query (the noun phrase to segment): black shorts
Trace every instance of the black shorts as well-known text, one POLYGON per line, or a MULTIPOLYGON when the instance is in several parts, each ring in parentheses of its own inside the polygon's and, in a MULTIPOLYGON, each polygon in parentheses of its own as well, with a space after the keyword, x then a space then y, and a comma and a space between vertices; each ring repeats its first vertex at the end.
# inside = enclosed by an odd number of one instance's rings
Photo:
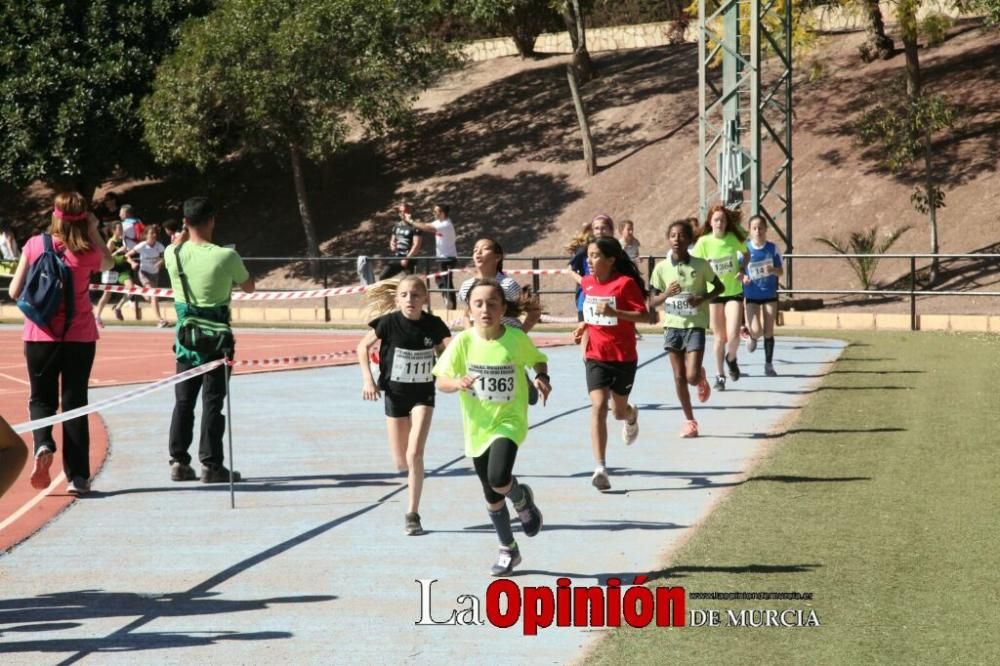
POLYGON ((637 369, 637 361, 600 361, 586 358, 585 365, 588 391, 607 388, 619 395, 629 395, 632 389, 637 369))
POLYGON ((664 349, 669 352, 690 352, 701 351, 705 349, 706 333, 704 328, 677 328, 669 327, 664 330, 664 349))
POLYGON ((435 388, 432 383, 427 391, 422 390, 401 392, 383 389, 384 396, 385 416, 393 418, 397 418, 409 416, 415 406, 421 405, 433 408, 435 404, 435 388))
POLYGON ((776 303, 778 300, 777 296, 772 298, 758 299, 747 298, 745 303, 757 305, 762 305, 770 303, 776 303))
POLYGON ((713 304, 724 304, 728 302, 743 302, 744 298, 742 294, 737 295, 721 296, 710 302, 713 304))

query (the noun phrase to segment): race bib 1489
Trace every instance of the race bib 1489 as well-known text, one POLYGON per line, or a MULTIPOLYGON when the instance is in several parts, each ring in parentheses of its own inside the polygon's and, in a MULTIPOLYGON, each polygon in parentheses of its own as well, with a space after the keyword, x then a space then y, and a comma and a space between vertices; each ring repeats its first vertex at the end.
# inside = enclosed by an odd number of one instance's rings
POLYGON ((682 293, 675 296, 668 298, 664 302, 664 307, 667 314, 685 317, 686 316, 694 316, 698 313, 697 309, 690 304, 689 297, 692 295, 689 293, 682 293))

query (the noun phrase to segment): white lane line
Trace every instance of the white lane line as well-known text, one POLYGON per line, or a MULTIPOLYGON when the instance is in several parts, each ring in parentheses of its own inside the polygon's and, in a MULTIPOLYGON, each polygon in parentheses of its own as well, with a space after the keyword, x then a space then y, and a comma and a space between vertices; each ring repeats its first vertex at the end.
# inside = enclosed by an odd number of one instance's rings
POLYGON ((0 373, 0 377, 3 377, 10 380, 26 385, 30 386, 30 382, 20 378, 5 374, 6 373, 0 373))
POLYGON ((17 520, 45 498, 58 486, 66 481, 64 473, 60 472, 51 482, 49 486, 35 495, 31 500, 26 503, 18 510, 2 522, 0 522, 0 531, 17 521, 17 520))

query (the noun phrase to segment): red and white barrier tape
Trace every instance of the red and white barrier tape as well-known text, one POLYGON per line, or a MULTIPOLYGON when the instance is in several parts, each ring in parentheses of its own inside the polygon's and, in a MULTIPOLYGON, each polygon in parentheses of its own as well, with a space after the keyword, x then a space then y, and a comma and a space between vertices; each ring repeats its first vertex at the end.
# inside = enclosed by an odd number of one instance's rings
MULTIPOLYGON (((293 291, 259 291, 251 293, 238 292, 232 293, 232 301, 272 301, 309 299, 350 294, 363 293, 368 288, 364 285, 354 285, 342 287, 293 291)), ((159 298, 174 298, 174 290, 166 288, 127 287, 119 285, 105 285, 91 285, 91 290, 143 296, 155 296, 159 298)), ((509 275, 558 275, 571 273, 570 269, 512 269, 504 272, 509 275)), ((439 277, 451 272, 474 272, 469 268, 459 268, 428 274, 421 277, 430 278, 439 277)))
POLYGON ((541 323, 575 324, 579 323, 577 318, 573 317, 560 317, 543 314, 540 319, 541 323))
MULTIPOLYGON (((571 269, 510 269, 503 272, 508 275, 558 275, 571 273, 571 269)), ((471 273, 475 270, 471 268, 456 268, 424 275, 425 278, 434 278, 443 276, 449 273, 471 273)))
MULTIPOLYGON (((34 421, 24 423, 13 426, 15 433, 22 434, 110 408, 174 385, 209 372, 226 363, 223 358, 152 383, 73 410, 34 421)), ((356 351, 341 351, 322 354, 279 357, 263 359, 237 360, 231 364, 235 367, 265 367, 327 361, 339 358, 355 358, 356 351)))
MULTIPOLYGON (((232 300, 241 301, 265 301, 306 299, 357 293, 363 293, 367 288, 363 285, 354 285, 352 286, 311 290, 291 291, 263 291, 251 293, 238 292, 232 293, 232 300)), ((92 285, 90 289, 94 290, 134 295, 172 298, 174 294, 174 289, 158 288, 127 287, 116 285, 92 285)))
POLYGON ((302 363, 320 362, 340 358, 356 358, 356 351, 346 351, 326 353, 322 354, 279 357, 269 359, 237 360, 231 364, 235 367, 267 367, 277 365, 286 365, 302 363))
POLYGON ((220 359, 124 393, 113 396, 104 400, 45 418, 13 426, 13 431, 19 434, 46 427, 116 406, 156 391, 179 383, 211 371, 225 363, 225 359, 220 359))

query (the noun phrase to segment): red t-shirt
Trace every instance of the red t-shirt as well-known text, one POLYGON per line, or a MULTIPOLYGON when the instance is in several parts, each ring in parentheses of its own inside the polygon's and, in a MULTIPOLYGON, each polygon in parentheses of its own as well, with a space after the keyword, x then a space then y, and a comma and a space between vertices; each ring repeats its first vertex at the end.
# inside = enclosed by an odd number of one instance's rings
MULTIPOLYGON (((91 303, 89 298, 90 274, 100 270, 102 255, 99 249, 92 248, 87 252, 76 254, 66 250, 62 258, 72 273, 75 298, 74 316, 64 339, 67 342, 94 342, 99 338, 91 303)), ((41 342, 55 342, 59 340, 25 317, 22 337, 22 341, 41 342)), ((29 265, 39 257, 44 249, 44 242, 41 235, 35 235, 24 245, 23 254, 29 265)), ((64 317, 63 308, 61 304, 52 322, 52 330, 57 334, 62 331, 64 317)), ((56 251, 62 250, 65 246, 58 238, 52 237, 53 246, 56 251)))
POLYGON ((587 324, 588 338, 585 358, 595 360, 622 362, 637 361, 636 338, 635 323, 621 318, 596 315, 595 308, 599 302, 608 302, 617 310, 628 312, 647 312, 645 300, 639 286, 631 277, 615 274, 606 283, 600 283, 594 275, 583 277, 581 285, 584 298, 583 305, 584 320, 587 324))

